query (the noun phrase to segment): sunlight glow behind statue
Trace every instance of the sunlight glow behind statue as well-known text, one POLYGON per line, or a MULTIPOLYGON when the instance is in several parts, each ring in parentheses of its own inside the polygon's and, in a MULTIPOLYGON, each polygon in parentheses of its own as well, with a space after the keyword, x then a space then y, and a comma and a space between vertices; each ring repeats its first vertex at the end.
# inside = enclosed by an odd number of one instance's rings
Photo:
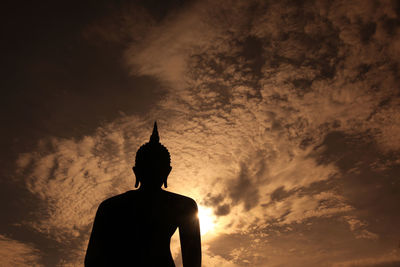
POLYGON ((131 190, 103 201, 97 211, 85 259, 85 266, 144 266, 171 267, 175 266, 170 249, 171 237, 178 227, 180 239, 183 267, 201 267, 201 243, 197 204, 193 199, 163 190, 162 185, 167 186, 167 180, 171 169, 169 152, 160 142, 156 123, 155 122, 150 141, 139 148, 136 154, 135 164, 133 171, 136 177, 135 187, 140 189, 131 190))
POLYGON ((205 235, 215 229, 215 221, 216 219, 211 208, 201 206, 200 204, 198 207, 198 217, 200 221, 200 229, 201 235, 205 235))

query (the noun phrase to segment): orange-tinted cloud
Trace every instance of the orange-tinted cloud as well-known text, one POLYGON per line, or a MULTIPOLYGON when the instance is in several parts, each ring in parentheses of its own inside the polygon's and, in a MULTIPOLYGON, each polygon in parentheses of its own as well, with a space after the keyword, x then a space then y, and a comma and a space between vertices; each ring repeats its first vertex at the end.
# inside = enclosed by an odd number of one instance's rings
POLYGON ((0 265, 5 266, 42 266, 40 263, 40 251, 34 247, 30 244, 28 244, 14 240, 0 234, 0 265))

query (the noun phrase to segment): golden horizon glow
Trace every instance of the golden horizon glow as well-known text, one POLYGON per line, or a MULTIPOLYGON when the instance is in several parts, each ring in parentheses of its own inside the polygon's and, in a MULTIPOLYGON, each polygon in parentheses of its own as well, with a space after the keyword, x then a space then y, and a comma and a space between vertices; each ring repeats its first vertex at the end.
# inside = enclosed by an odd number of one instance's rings
POLYGON ((198 216, 200 223, 200 229, 201 235, 204 235, 215 229, 215 222, 216 218, 213 212, 212 208, 210 208, 199 205, 198 208, 198 216))

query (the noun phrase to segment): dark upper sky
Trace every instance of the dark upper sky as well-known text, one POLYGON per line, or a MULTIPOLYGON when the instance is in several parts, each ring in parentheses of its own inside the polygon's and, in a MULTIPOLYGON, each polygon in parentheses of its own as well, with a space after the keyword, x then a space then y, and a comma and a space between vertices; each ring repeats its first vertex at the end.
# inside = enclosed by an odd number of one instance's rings
MULTIPOLYGON (((171 152, 173 169, 169 190, 188 195, 196 199, 202 211, 203 225, 203 266, 394 266, 400 263, 398 204, 400 200, 400 126, 399 68, 400 58, 400 3, 396 1, 89 1, 80 2, 48 1, 4 4, 1 13, 2 22, 1 137, 1 180, 0 265, 81 265, 95 210, 102 199, 132 189, 134 178, 130 171, 137 148, 149 138, 153 120, 158 119, 161 141, 171 152)), ((176 239, 173 240, 173 254, 179 258, 176 239)))

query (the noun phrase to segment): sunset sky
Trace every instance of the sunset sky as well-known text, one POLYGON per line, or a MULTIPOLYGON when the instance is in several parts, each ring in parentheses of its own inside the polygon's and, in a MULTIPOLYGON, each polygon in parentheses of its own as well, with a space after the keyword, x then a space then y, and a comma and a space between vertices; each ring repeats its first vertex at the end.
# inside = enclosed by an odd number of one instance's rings
MULTIPOLYGON (((0 266, 81 266, 96 210, 102 200, 133 188, 135 178, 131 169, 137 149, 148 140, 156 119, 161 143, 170 150, 172 167, 167 190, 186 195, 196 200, 201 210, 203 262, 204 267, 312 266, 400 266, 400 1, 385 0, 333 1, 200 0, 92 1, 26 1, 1 6, 2 39, 0 196, 0 266)), ((177 265, 181 267, 178 240, 175 235, 171 246, 177 265)))

